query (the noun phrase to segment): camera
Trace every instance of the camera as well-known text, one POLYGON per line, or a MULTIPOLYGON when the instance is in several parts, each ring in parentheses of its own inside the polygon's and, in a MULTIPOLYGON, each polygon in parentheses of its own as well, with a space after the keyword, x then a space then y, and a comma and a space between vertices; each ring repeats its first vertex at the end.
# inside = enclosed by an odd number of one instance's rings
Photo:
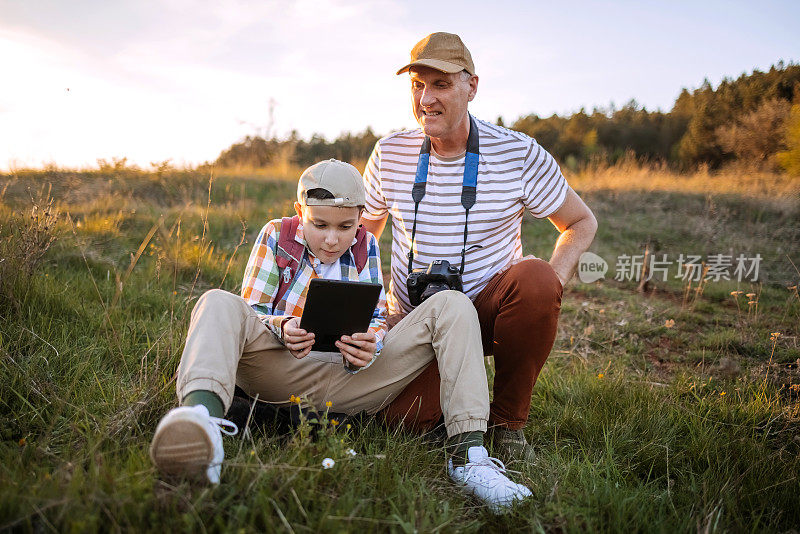
POLYGON ((463 291, 462 281, 459 269, 446 260, 437 259, 431 262, 427 269, 417 269, 411 272, 407 278, 407 287, 410 303, 415 307, 434 294, 440 291, 447 290, 463 291))

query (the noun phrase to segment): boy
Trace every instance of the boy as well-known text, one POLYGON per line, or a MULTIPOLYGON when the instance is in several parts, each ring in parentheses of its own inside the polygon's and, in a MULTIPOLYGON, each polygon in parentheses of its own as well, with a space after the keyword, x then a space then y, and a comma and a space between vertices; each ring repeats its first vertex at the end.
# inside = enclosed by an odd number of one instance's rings
POLYGON ((158 469, 166 474, 199 476, 218 484, 224 456, 221 433, 236 434, 236 425, 222 418, 231 404, 235 385, 262 402, 288 407, 292 394, 306 398, 316 407, 331 401, 339 413, 354 414, 364 411, 371 415, 386 407, 435 358, 441 375, 441 404, 448 436, 448 470, 452 479, 497 510, 531 494, 528 489, 505 478, 502 467, 481 446, 490 407, 482 352, 469 347, 480 347, 476 311, 465 294, 445 290, 427 299, 387 334, 386 305, 383 289, 368 331, 344 337, 336 343, 339 353, 314 352, 314 335, 298 328, 310 279, 315 277, 382 283, 377 240, 357 224, 365 203, 365 191, 359 172, 349 164, 330 159, 307 168, 300 178, 295 208, 299 220, 293 238, 304 250, 298 266, 279 268, 278 257, 287 257, 281 219, 268 222, 260 232, 246 267, 241 297, 217 289, 205 293, 194 308, 178 372, 177 393, 181 406, 170 411, 159 423, 151 447, 151 456, 158 469), (360 271, 357 266, 357 248, 366 244, 368 260, 360 271))

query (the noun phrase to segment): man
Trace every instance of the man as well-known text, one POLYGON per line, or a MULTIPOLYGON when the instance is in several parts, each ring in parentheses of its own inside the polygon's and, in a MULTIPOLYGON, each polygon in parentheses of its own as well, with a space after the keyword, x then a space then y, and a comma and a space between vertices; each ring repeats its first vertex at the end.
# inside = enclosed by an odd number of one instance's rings
MULTIPOLYGON (((406 283, 411 269, 425 269, 433 260, 446 260, 460 269, 464 291, 478 311, 484 355, 495 355, 494 394, 489 421, 496 453, 508 460, 532 460, 532 451, 522 431, 528 419, 532 389, 555 340, 563 286, 573 276, 580 256, 590 246, 598 225, 591 211, 567 184, 555 160, 529 136, 472 118, 467 109, 477 92, 478 81, 471 55, 458 35, 439 32, 425 37, 411 51, 411 61, 396 73, 410 73, 413 113, 421 129, 392 134, 378 141, 362 176, 367 190, 366 210, 362 218, 365 228, 380 237, 390 212, 392 216, 391 286, 388 301, 391 324, 414 309, 406 283), (560 233, 549 263, 531 256, 522 258, 521 225, 524 209, 538 218, 548 218, 560 233)), ((438 375, 435 366, 430 366, 387 408, 387 419, 413 414, 428 424, 438 419, 438 375)))

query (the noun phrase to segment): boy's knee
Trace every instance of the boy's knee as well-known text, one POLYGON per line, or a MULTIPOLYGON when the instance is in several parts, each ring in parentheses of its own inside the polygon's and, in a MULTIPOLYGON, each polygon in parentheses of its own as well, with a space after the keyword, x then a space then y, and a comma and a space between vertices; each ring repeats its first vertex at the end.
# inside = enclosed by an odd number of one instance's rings
POLYGON ((437 293, 428 298, 425 302, 430 302, 431 310, 432 315, 442 324, 453 321, 461 322, 466 321, 474 321, 477 326, 478 322, 477 312, 472 302, 468 296, 462 292, 454 290, 445 290, 437 293))
POLYGON ((450 308, 467 310, 474 309, 471 301, 467 295, 460 291, 452 290, 444 290, 436 293, 427 299, 427 300, 432 302, 432 305, 437 305, 450 308))
POLYGON ((241 307, 244 300, 239 296, 223 290, 214 288, 204 293, 198 300, 193 313, 198 310, 207 309, 235 309, 241 307))

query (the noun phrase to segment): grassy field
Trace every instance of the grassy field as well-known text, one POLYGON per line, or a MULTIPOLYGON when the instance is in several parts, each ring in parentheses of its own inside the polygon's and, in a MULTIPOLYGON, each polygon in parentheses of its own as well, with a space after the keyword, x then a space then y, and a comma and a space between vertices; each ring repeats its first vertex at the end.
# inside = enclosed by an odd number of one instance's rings
MULTIPOLYGON (((325 430, 313 441, 306 426, 287 436, 259 427, 225 440, 226 460, 220 487, 159 480, 146 452, 158 420, 174 403, 174 378, 191 310, 199 294, 217 286, 237 293, 251 244, 264 221, 291 212, 296 176, 192 173, 167 169, 149 173, 122 168, 80 173, 53 170, 0 176, 0 531, 272 531, 307 532, 377 531, 408 532, 498 531, 797 532, 800 527, 800 301, 797 286, 800 276, 800 181, 772 175, 674 175, 662 170, 619 167, 576 176, 570 181, 594 211, 601 225, 591 250, 609 262, 606 279, 586 285, 574 279, 566 289, 557 343, 534 391, 526 434, 538 451, 536 464, 514 467, 535 496, 499 517, 455 491, 445 476, 443 444, 368 423, 362 428, 325 430), (645 249, 676 262, 680 254, 762 256, 759 282, 724 280, 689 284, 676 277, 677 263, 671 264, 668 281, 654 280, 640 291, 636 280, 613 280, 618 256, 643 254, 645 249), (325 456, 337 460, 333 469, 321 469, 325 456)), ((524 251, 548 258, 557 233, 547 221, 524 220, 524 251)), ((384 259, 388 261, 388 231, 383 238, 384 259)))

